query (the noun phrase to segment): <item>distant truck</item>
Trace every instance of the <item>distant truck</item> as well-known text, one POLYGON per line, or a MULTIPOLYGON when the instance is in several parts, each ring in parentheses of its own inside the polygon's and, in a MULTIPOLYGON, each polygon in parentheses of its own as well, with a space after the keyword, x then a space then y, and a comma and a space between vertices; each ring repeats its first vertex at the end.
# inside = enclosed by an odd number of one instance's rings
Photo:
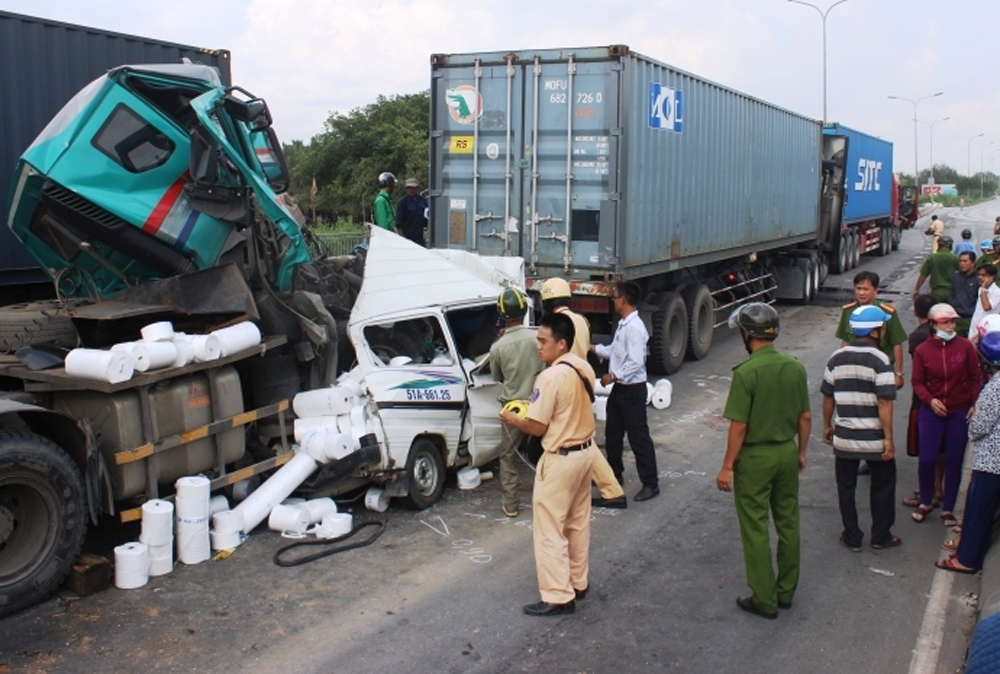
POLYGON ((613 282, 624 278, 641 284, 644 302, 639 312, 650 328, 649 363, 653 371, 669 374, 678 370, 685 358, 701 359, 709 353, 714 330, 742 302, 782 299, 809 302, 828 273, 853 269, 862 253, 889 254, 899 243, 900 230, 915 218, 915 195, 899 188, 892 173, 892 144, 837 125, 828 126, 616 46, 432 55, 431 60, 430 239, 433 246, 524 257, 529 288, 536 291, 548 276, 562 276, 571 282, 573 308, 587 315, 596 333, 610 333, 615 319, 610 298, 613 282))

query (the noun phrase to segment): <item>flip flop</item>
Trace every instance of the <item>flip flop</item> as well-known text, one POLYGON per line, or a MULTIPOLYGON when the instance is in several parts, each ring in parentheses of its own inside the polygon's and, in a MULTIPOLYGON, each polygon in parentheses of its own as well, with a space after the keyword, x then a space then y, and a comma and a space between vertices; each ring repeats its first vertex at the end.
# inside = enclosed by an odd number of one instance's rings
POLYGON ((946 527, 950 527, 957 526, 958 522, 957 520, 951 512, 942 512, 940 516, 943 522, 946 527))
POLYGON ((902 542, 901 537, 893 535, 887 542, 879 544, 872 543, 871 548, 876 550, 880 550, 899 546, 902 542))
POLYGON ((935 566, 939 569, 964 574, 973 574, 978 573, 979 569, 964 568, 966 567, 959 566, 959 562, 953 557, 936 562, 935 566))
POLYGON ((908 507, 915 508, 920 505, 920 499, 918 494, 913 496, 907 497, 902 500, 902 505, 908 507))
POLYGON ((920 505, 916 508, 912 514, 912 519, 916 522, 920 523, 923 522, 928 514, 933 511, 933 506, 920 505))
POLYGON ((955 551, 959 544, 959 539, 950 539, 945 541, 942 545, 942 549, 949 551, 955 551))

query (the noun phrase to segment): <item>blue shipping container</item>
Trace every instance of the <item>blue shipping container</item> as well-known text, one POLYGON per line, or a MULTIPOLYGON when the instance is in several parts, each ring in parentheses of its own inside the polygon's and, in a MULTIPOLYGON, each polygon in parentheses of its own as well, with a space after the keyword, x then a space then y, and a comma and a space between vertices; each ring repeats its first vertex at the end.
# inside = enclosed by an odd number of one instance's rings
POLYGON ((892 208, 893 164, 892 143, 838 124, 829 124, 824 127, 824 134, 830 136, 844 136, 847 140, 847 160, 845 166, 845 190, 846 200, 843 211, 843 225, 873 220, 883 220, 890 217, 892 208))
POLYGON ((530 275, 563 274, 577 280, 599 280, 618 273, 634 279, 724 260, 734 256, 815 241, 818 227, 822 124, 635 53, 625 45, 432 56, 431 99, 431 237, 434 246, 464 248, 494 255, 520 255, 527 260, 530 275))

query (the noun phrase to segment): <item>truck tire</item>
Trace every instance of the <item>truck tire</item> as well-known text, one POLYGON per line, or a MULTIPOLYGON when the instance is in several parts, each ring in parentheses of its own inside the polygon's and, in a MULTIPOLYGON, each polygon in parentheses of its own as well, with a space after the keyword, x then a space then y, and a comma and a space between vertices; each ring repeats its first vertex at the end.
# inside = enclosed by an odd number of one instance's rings
POLYGON ((87 527, 87 512, 83 477, 74 461, 62 449, 46 438, 33 434, 0 432, 0 616, 12 614, 45 599, 61 584, 79 555, 87 527))
POLYGON ((901 240, 901 229, 897 227, 892 227, 891 230, 892 234, 891 241, 891 251, 898 251, 901 240))
POLYGON ((848 241, 848 237, 844 234, 842 234, 839 248, 835 255, 831 257, 831 273, 838 274, 843 273, 849 269, 848 262, 848 254, 849 250, 848 241))
POLYGON ((437 445, 428 438, 421 437, 416 439, 410 449, 406 465, 409 486, 407 495, 405 499, 408 506, 413 509, 420 510, 426 509, 436 502, 443 491, 446 475, 446 471, 443 457, 437 445))
POLYGON ((852 230, 851 235, 851 245, 850 249, 851 253, 851 260, 850 265, 851 269, 855 269, 860 264, 860 238, 858 233, 856 230, 852 230))
POLYGON ((53 301, 40 301, 0 307, 0 353, 11 354, 23 345, 45 342, 59 342, 71 348, 78 344, 78 334, 72 320, 60 303, 53 301))
POLYGON ((803 279, 801 291, 801 295, 797 303, 803 305, 808 305, 815 295, 815 286, 816 270, 815 265, 811 258, 799 258, 795 260, 795 264, 802 271, 803 279))
POLYGON ((671 375, 680 369, 686 352, 689 333, 687 312, 683 298, 675 291, 656 294, 655 302, 660 308, 654 312, 652 320, 653 332, 649 342, 649 367, 654 374, 671 375))
POLYGON ((693 360, 699 360, 705 357, 709 352, 714 334, 715 310, 714 300, 708 287, 703 284, 686 286, 681 293, 689 320, 689 330, 686 356, 693 360))

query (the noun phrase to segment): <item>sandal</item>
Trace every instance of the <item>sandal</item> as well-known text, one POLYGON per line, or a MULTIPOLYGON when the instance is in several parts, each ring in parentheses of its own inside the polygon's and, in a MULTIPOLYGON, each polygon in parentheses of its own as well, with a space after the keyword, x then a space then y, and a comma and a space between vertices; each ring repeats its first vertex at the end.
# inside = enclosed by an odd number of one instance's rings
POLYGON ((964 574, 974 574, 978 572, 978 569, 973 569, 965 567, 954 557, 950 557, 950 558, 936 562, 935 566, 939 569, 964 574))
POLYGON ((945 511, 941 513, 941 518, 943 522, 946 527, 952 527, 957 526, 958 522, 953 513, 945 511))
POLYGON ((942 548, 947 551, 951 552, 957 550, 959 543, 959 539, 949 539, 942 544, 942 548))
POLYGON ((923 505, 919 505, 912 514, 912 519, 917 523, 923 522, 928 514, 933 511, 933 506, 923 505))
POLYGON ((913 496, 907 497, 902 500, 902 505, 912 508, 916 508, 921 504, 919 495, 915 495, 913 496))
POLYGON ((901 537, 893 535, 887 542, 879 544, 873 543, 871 544, 871 548, 876 550, 880 550, 899 546, 902 542, 901 537))

